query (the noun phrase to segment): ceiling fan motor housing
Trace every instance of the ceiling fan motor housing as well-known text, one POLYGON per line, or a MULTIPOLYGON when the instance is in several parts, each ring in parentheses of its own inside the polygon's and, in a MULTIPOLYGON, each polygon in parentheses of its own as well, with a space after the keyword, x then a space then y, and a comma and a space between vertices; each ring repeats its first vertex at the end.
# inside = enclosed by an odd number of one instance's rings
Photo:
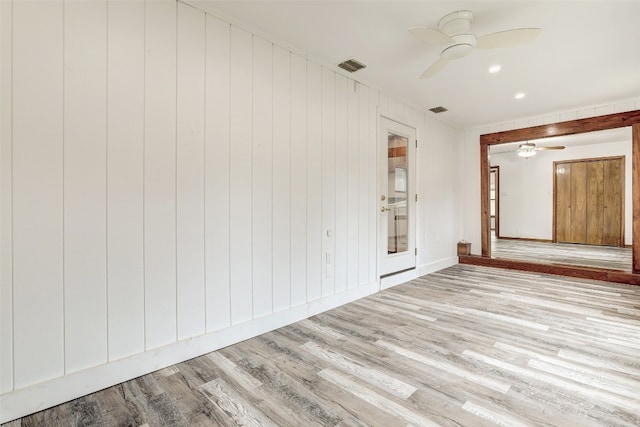
POLYGON ((463 10, 450 13, 441 19, 438 24, 439 29, 444 33, 448 35, 453 39, 454 43, 446 47, 441 53, 441 57, 447 59, 457 59, 469 55, 473 50, 477 42, 475 34, 470 33, 471 23, 473 19, 473 14, 471 11, 463 10))
POLYGON ((471 23, 474 17, 472 12, 467 10, 462 10, 460 11, 456 11, 446 15, 438 22, 438 28, 443 32, 451 36, 458 34, 470 33, 471 23))
POLYGON ((475 35, 471 34, 460 34, 451 37, 454 39, 454 43, 446 47, 441 53, 441 57, 447 59, 456 59, 461 58, 470 54, 473 50, 476 44, 476 39, 475 35))

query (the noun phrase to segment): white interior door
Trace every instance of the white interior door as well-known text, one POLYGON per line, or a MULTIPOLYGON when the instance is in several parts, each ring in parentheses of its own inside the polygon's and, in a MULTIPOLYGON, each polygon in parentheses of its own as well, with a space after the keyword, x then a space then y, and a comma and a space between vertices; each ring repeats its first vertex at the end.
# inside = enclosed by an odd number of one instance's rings
POLYGON ((415 232, 415 203, 416 199, 415 180, 415 159, 416 133, 415 129, 385 117, 380 117, 379 163, 380 185, 378 201, 379 221, 379 273, 383 276, 410 269, 416 267, 415 232))

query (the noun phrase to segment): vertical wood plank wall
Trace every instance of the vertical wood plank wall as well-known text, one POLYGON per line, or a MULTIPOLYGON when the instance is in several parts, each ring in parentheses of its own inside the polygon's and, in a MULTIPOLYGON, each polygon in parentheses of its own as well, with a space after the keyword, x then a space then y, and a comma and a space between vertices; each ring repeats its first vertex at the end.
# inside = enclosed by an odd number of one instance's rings
POLYGON ((144 135, 144 235, 145 349, 157 348, 175 341, 177 337, 176 232, 176 125, 176 9, 177 3, 166 0, 145 2, 145 19, 143 24, 145 28, 144 135))
POLYGON ((322 231, 321 235, 322 243, 321 253, 325 255, 321 276, 322 282, 321 295, 325 296, 333 294, 335 290, 335 241, 334 237, 336 209, 335 203, 336 197, 336 133, 335 122, 336 118, 335 79, 335 73, 323 67, 322 74, 322 110, 321 114, 322 122, 322 191, 321 199, 322 211, 322 231))
POLYGON ((205 190, 204 194, 205 206, 205 224, 206 330, 211 331, 219 330, 229 326, 231 322, 230 257, 230 149, 230 67, 231 29, 230 25, 206 14, 205 91, 205 190))
POLYGON ((291 288, 292 284, 291 271, 291 248, 292 232, 291 227, 292 213, 291 206, 292 178, 291 174, 292 162, 296 162, 291 153, 292 140, 291 135, 291 53, 281 47, 274 45, 273 50, 273 185, 273 308, 275 313, 291 307, 291 288))
POLYGON ((307 289, 306 285, 307 271, 307 165, 307 129, 306 122, 307 112, 307 61, 300 56, 292 53, 291 58, 291 157, 291 221, 290 225, 291 237, 291 288, 290 292, 291 306, 297 306, 307 301, 307 289))
POLYGON ((144 2, 115 2, 108 5, 108 20, 107 121, 107 277, 108 293, 107 304, 108 360, 116 360, 129 355, 143 352, 145 348, 145 321, 144 218, 144 156, 145 66, 144 62, 145 40, 144 26, 145 6, 144 2))
POLYGON ((106 154, 107 58, 106 41, 107 31, 105 18, 107 10, 105 2, 72 2, 64 5, 64 72, 63 89, 64 103, 63 204, 64 310, 65 372, 69 373, 106 362, 107 356, 106 287, 106 154))
POLYGON ((376 227, 378 219, 376 157, 378 115, 381 110, 415 124, 423 140, 418 151, 418 268, 422 274, 456 263, 455 244, 459 237, 458 167, 460 132, 372 88, 223 20, 175 0, 133 1, 99 0, 88 2, 49 0, 30 2, 0 1, 2 68, 0 371, 0 411, 3 421, 12 414, 39 409, 41 392, 45 405, 89 392, 177 361, 175 355, 192 356, 379 290, 377 274, 376 227))
POLYGON ((13 148, 11 143, 12 135, 12 106, 12 70, 11 57, 3 52, 11 52, 12 42, 12 2, 0 2, 0 50, 3 54, 0 58, 0 100, 1 104, 0 113, 0 165, 0 311, 0 395, 12 390, 14 385, 13 380, 13 293, 12 281, 13 275, 13 261, 12 244, 13 240, 12 181, 12 154, 13 148))
POLYGON ((307 227, 306 238, 307 242, 306 257, 307 266, 306 270, 307 292, 307 301, 317 300, 321 295, 322 254, 321 250, 322 228, 322 193, 316 190, 322 188, 322 92, 322 68, 318 64, 308 61, 307 66, 307 121, 306 133, 307 147, 306 178, 307 188, 306 221, 307 227))
POLYGON ((237 324, 251 319, 253 310, 252 295, 253 262, 252 207, 252 169, 253 165, 252 146, 253 129, 252 114, 252 89, 253 43, 251 34, 239 28, 231 27, 230 69, 232 70, 230 81, 230 277, 231 299, 231 324, 237 324))
POLYGON ((335 196, 334 261, 334 285, 335 292, 341 292, 347 290, 348 252, 348 214, 344 215, 348 210, 348 175, 350 168, 348 161, 348 118, 347 99, 350 81, 343 76, 335 75, 335 82, 335 196))
POLYGON ((13 6, 12 135, 13 275, 13 352, 14 388, 23 387, 63 375, 65 371, 65 348, 64 331, 65 327, 64 256, 64 99, 63 78, 64 56, 63 4, 59 2, 14 2, 13 6))
POLYGON ((252 149, 253 153, 252 190, 252 221, 253 243, 252 247, 253 277, 253 313, 252 318, 258 318, 272 313, 273 309, 273 255, 272 251, 273 245, 273 128, 273 48, 272 43, 258 37, 253 37, 253 47, 254 69, 262 71, 253 73, 253 113, 253 134, 252 149))
POLYGON ((180 340, 205 333, 205 232, 204 179, 206 166, 204 152, 205 118, 205 16, 197 10, 179 3, 177 13, 177 85, 176 174, 176 225, 177 287, 177 335, 180 340))

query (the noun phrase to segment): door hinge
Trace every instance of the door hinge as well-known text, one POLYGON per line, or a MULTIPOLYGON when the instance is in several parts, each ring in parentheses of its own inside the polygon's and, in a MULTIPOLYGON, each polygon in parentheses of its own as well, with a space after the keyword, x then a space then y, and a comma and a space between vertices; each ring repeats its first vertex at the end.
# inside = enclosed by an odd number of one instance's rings
POLYGON ((416 249, 415 247, 414 252, 417 257, 417 248, 416 249))
POLYGON ((416 138, 415 142, 415 146, 417 149, 418 145, 418 141, 416 138))
POLYGON ((415 195, 415 200, 417 203, 418 197, 417 192, 415 195))

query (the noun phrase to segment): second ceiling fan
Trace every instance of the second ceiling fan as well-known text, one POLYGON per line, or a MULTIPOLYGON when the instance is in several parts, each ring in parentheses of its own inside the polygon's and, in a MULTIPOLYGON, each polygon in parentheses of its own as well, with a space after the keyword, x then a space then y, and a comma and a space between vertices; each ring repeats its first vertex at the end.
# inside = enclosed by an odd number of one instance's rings
POLYGON ((516 47, 530 42, 537 38, 543 29, 537 28, 520 28, 492 33, 478 37, 471 32, 471 23, 474 16, 472 12, 467 10, 460 10, 446 15, 438 22, 438 29, 426 27, 417 27, 409 28, 409 32, 415 37, 428 43, 446 45, 440 54, 440 58, 425 70, 420 79, 432 77, 445 67, 450 60, 461 58, 468 55, 475 49, 487 49, 516 47))
POLYGON ((535 155, 537 151, 548 150, 561 150, 565 149, 565 146, 538 146, 534 143, 526 142, 519 145, 517 149, 512 151, 516 151, 518 156, 527 158, 535 155))

